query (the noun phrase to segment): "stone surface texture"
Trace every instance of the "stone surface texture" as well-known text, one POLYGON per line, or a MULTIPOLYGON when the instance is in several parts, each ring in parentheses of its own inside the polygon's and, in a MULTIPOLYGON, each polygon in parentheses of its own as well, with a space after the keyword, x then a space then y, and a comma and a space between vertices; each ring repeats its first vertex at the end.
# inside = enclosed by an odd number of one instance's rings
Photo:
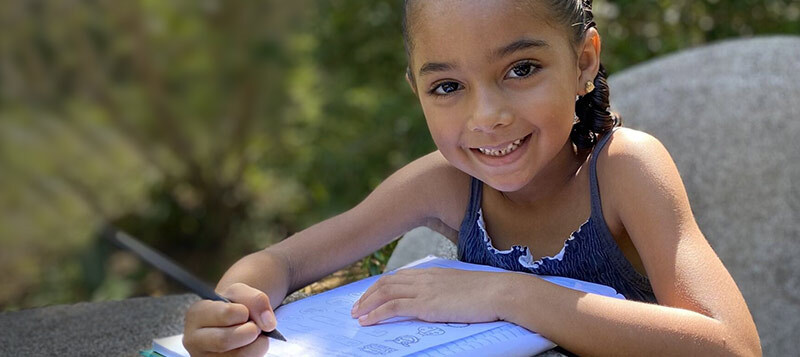
POLYGON ((139 351, 151 348, 153 338, 168 336, 183 333, 183 316, 188 306, 199 298, 191 294, 162 297, 135 298, 117 301, 61 305, 4 313, 0 314, 0 356, 138 356, 139 351))

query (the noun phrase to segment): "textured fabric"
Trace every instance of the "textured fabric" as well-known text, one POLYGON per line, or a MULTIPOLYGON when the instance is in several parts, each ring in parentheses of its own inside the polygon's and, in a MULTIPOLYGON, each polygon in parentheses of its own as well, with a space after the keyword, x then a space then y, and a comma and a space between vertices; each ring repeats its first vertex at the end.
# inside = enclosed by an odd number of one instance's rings
POLYGON ((567 238, 561 251, 554 256, 534 261, 530 249, 525 246, 514 246, 507 250, 502 251, 495 248, 486 230, 482 214, 481 201, 483 183, 472 177, 470 201, 460 228, 457 250, 459 260, 466 262, 493 266, 508 270, 544 275, 562 276, 602 284, 612 287, 629 300, 656 302, 649 280, 634 270, 617 245, 608 228, 603 217, 598 183, 596 175, 596 163, 597 155, 611 136, 610 132, 603 137, 595 147, 590 158, 590 173, 591 216, 580 227, 567 238))

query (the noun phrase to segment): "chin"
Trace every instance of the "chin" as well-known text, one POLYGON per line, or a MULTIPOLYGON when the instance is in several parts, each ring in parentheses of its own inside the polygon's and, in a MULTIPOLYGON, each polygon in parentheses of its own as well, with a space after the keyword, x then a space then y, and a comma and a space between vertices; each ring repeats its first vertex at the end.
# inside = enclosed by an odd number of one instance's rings
POLYGON ((501 178, 490 178, 482 179, 483 182, 494 189, 498 191, 505 192, 513 192, 517 191, 521 189, 526 185, 528 181, 520 177, 503 177, 501 178))
POLYGON ((461 171, 481 181, 487 185, 498 191, 505 192, 514 192, 519 190, 526 186, 531 181, 532 177, 524 173, 517 170, 510 172, 488 172, 478 167, 473 166, 469 159, 461 160, 450 160, 445 154, 444 156, 452 165, 461 171))

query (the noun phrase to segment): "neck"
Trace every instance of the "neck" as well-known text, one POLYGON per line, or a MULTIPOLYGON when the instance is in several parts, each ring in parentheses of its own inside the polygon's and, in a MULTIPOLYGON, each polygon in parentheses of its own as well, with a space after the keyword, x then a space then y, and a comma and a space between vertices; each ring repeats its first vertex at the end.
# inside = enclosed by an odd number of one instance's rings
POLYGON ((527 184, 519 190, 512 192, 501 192, 501 195, 509 201, 512 205, 529 208, 546 205, 551 200, 559 196, 574 179, 577 175, 582 165, 585 161, 587 155, 580 155, 576 153, 570 140, 568 140, 559 152, 547 166, 527 184))

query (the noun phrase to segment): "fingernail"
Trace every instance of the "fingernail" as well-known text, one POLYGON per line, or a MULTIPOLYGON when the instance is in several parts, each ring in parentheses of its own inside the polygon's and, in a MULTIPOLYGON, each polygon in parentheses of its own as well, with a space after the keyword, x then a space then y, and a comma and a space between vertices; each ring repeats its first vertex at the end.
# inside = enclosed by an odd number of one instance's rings
POLYGON ((358 322, 363 325, 367 318, 367 315, 363 315, 358 318, 358 322))
POLYGON ((351 310, 351 315, 354 315, 355 311, 358 309, 358 305, 359 305, 357 301, 353 306, 351 310))
POLYGON ((273 314, 268 311, 266 311, 261 314, 262 325, 263 323, 262 329, 266 329, 273 330, 276 325, 277 324, 273 314))

